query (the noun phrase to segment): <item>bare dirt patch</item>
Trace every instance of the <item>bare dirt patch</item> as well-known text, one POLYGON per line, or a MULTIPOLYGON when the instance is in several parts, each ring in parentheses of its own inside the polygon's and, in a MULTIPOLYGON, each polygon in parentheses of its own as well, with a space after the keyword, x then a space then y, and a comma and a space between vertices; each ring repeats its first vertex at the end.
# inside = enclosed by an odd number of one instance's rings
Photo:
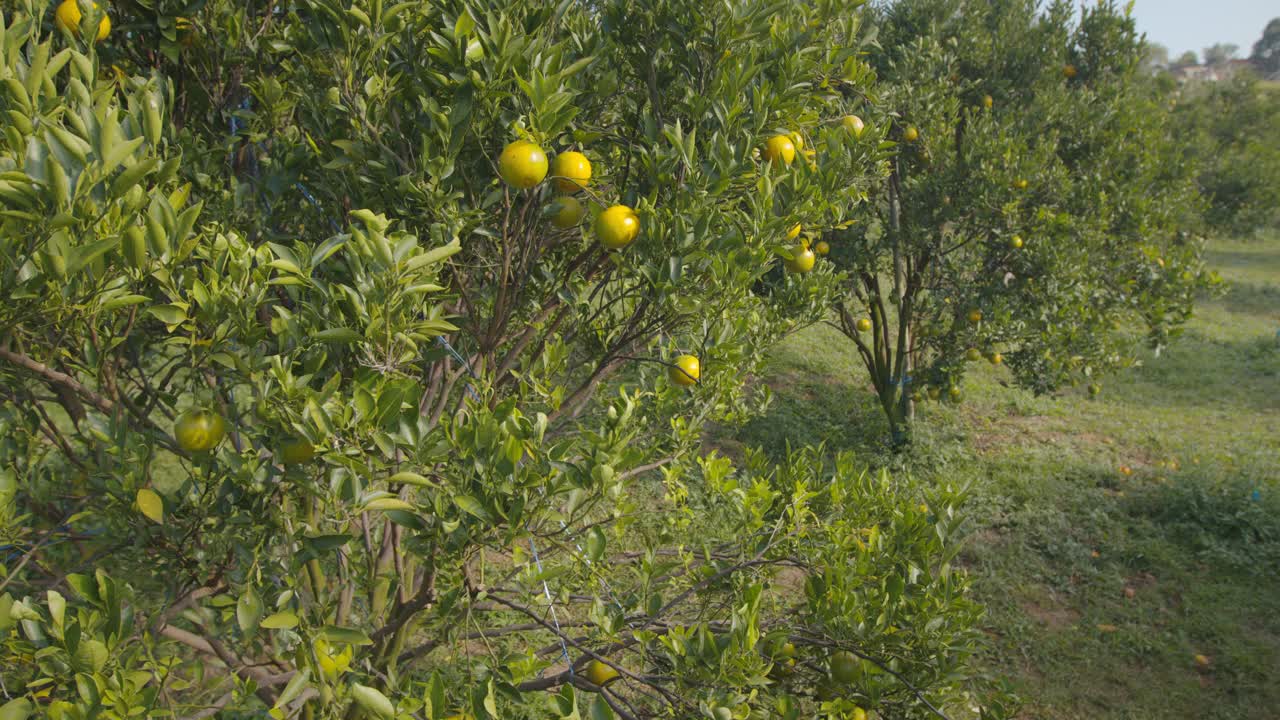
POLYGON ((1059 631, 1069 628, 1080 620, 1081 614, 1078 610, 1049 602, 1042 602, 1035 599, 1028 599, 1021 603, 1022 610, 1030 617, 1051 630, 1059 631))

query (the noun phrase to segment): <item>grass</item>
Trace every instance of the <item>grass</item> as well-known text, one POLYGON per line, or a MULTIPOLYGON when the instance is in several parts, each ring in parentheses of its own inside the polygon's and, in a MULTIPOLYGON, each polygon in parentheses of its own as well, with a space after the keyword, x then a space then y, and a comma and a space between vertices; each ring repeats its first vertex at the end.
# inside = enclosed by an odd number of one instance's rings
POLYGON ((959 407, 925 406, 916 433, 916 449, 909 460, 896 459, 881 446, 886 426, 848 343, 833 330, 818 327, 799 334, 778 349, 768 381, 776 396, 770 412, 739 431, 735 439, 780 456, 787 446, 825 440, 829 448, 863 452, 870 463, 905 465, 920 482, 968 480, 973 488, 973 532, 963 558, 988 612, 984 671, 1007 679, 1022 701, 1024 718, 1274 718, 1280 703, 1280 531, 1280 236, 1257 242, 1217 242, 1206 259, 1231 285, 1225 297, 1203 301, 1185 333, 1158 357, 1149 354, 1138 369, 1106 380, 1103 395, 1092 401, 1079 391, 1043 399, 998 384, 1004 369, 983 366, 967 384, 965 403, 959 407), (1206 656, 1208 667, 1197 666, 1196 655, 1206 656))

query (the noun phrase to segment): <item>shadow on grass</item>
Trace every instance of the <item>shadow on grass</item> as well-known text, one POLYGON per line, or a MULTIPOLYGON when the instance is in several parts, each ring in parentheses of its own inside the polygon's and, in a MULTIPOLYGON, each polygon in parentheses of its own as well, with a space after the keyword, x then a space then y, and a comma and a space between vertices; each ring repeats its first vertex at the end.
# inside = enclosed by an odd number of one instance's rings
MULTIPOLYGON (((1226 294, 1218 300, 1229 312, 1276 318, 1280 318, 1280 286, 1263 284, 1240 280, 1231 281, 1226 294)), ((1276 327, 1280 330, 1280 320, 1276 327)))
POLYGON ((887 448, 888 426, 878 402, 869 390, 844 383, 832 382, 828 377, 806 375, 789 369, 770 378, 769 383, 775 395, 766 413, 735 430, 723 428, 719 435, 732 438, 743 445, 760 447, 772 460, 783 461, 788 449, 810 444, 824 443, 830 452, 853 451, 863 456, 883 453, 887 448))
POLYGON ((1256 244, 1242 247, 1238 245, 1232 249, 1219 248, 1206 250, 1204 257, 1205 263, 1210 267, 1215 268, 1224 273, 1229 273, 1234 270, 1280 274, 1280 256, 1275 252, 1273 244, 1261 241, 1256 244))
POLYGON ((1268 336, 1228 342, 1209 338, 1193 329, 1177 341, 1161 357, 1145 357, 1143 365, 1119 376, 1114 387, 1117 399, 1142 405, 1147 410, 1209 408, 1270 412, 1280 410, 1280 393, 1259 390, 1266 387, 1280 388, 1280 339, 1268 336))

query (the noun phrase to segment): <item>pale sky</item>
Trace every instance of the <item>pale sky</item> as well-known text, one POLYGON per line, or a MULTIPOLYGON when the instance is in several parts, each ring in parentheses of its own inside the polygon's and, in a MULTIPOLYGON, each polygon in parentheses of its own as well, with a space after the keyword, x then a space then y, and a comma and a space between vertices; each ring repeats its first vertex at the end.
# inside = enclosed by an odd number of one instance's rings
POLYGON ((1236 57, 1246 58, 1269 20, 1280 16, 1280 1, 1272 0, 1136 0, 1133 12, 1139 31, 1147 33, 1148 41, 1164 45, 1169 49, 1171 58, 1175 58, 1188 50, 1194 50, 1202 60, 1203 49, 1219 42, 1237 44, 1240 48, 1236 57))

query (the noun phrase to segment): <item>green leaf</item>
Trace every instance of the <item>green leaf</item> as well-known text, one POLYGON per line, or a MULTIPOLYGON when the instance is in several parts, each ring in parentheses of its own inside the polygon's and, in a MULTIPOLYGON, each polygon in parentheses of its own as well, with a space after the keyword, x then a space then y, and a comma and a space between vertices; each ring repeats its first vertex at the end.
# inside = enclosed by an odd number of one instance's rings
POLYGON ((424 712, 428 720, 443 720, 446 712, 446 696, 444 682, 438 671, 433 671, 426 690, 424 712))
POLYGON ((108 311, 139 304, 147 301, 151 298, 141 295, 126 295, 119 297, 113 298, 103 303, 102 309, 108 311))
POLYGON ((77 692, 83 701, 91 707, 98 705, 101 701, 100 695, 97 684, 91 676, 85 673, 77 673, 75 680, 77 692))
POLYGON ((491 522, 491 516, 485 507, 474 497, 467 495, 460 495, 453 498, 455 505, 464 511, 486 522, 491 522))
POLYGON ((289 681, 277 699, 273 709, 283 708, 297 698, 310 683, 310 668, 303 668, 294 675, 289 681))
POLYGON ((134 153, 143 142, 143 138, 139 137, 117 144, 102 157, 103 171, 108 173, 112 171, 134 153))
POLYGON ((46 592, 46 601, 49 609, 51 620, 56 628, 60 629, 64 626, 66 606, 66 601, 64 597, 55 590, 50 590, 46 592))
POLYGON ((389 510, 412 511, 416 510, 415 506, 403 500, 393 497, 376 498, 370 501, 364 506, 364 510, 369 511, 385 511, 389 510))
POLYGON ((351 693, 357 704, 367 713, 383 720, 389 720, 395 717, 395 707, 383 693, 374 688, 356 683, 351 686, 351 693))
POLYGON ((395 474, 388 478, 388 484, 405 484, 428 487, 435 487, 434 483, 424 476, 411 472, 403 471, 395 474))
POLYGON ((118 238, 109 238, 72 249, 68 264, 68 273, 73 274, 78 272, 119 245, 118 238))
POLYGON ((24 697, 20 697, 9 702, 0 707, 0 720, 25 720, 33 714, 34 708, 31 702, 24 697))
POLYGON ((136 500, 137 506, 144 516, 158 524, 164 524, 164 508, 162 499, 157 493, 149 488, 142 488, 137 491, 136 500))
POLYGON ((329 625, 321 628, 320 635, 328 642, 332 644, 346 644, 360 646, 365 646, 373 644, 372 640, 363 630, 329 625))
POLYGON ((186 309, 180 306, 172 304, 149 307, 146 311, 167 325, 177 325, 185 321, 187 317, 186 309))
POLYGON ((463 37, 468 35, 473 31, 476 26, 476 22, 471 16, 469 12, 464 8, 459 15, 454 26, 454 33, 455 37, 463 37))
POLYGON ((409 270, 416 270, 422 267, 440 262, 459 252, 461 248, 459 240, 455 239, 446 245, 429 250, 408 260, 405 267, 409 270))
POLYGON ((615 716, 612 710, 601 695, 595 695, 592 701, 589 709, 589 713, 591 720, 615 720, 615 716))
POLYGON ((237 602, 236 612, 237 622, 241 630, 247 635, 253 634, 258 628, 264 612, 263 604, 257 593, 251 588, 247 588, 237 602))
POLYGON ((10 615, 15 600, 8 592, 0 596, 0 634, 6 633, 16 622, 10 615))
POLYGON ((594 527, 588 532, 586 540, 586 552, 589 559, 593 562, 598 562, 603 556, 606 545, 606 537, 602 530, 598 527, 594 527))
POLYGON ((155 157, 145 159, 126 169, 119 174, 111 184, 110 191, 111 196, 118 198, 122 197, 133 187, 139 183, 143 177, 157 166, 158 161, 155 157))
POLYGON ((268 629, 289 629, 295 627, 299 624, 299 619, 293 612, 282 612, 273 614, 263 619, 259 626, 268 629))
POLYGON ((351 343, 363 340, 363 336, 350 328, 340 327, 319 331, 313 334, 314 338, 322 342, 343 343, 351 343))

